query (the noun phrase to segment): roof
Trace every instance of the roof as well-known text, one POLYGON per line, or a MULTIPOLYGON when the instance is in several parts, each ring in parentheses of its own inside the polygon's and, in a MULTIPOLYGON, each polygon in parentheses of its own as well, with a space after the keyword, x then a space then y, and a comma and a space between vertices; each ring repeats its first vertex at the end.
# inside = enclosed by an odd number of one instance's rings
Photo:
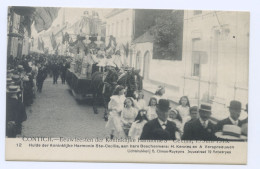
POLYGON ((149 30, 145 32, 145 33, 134 40, 133 43, 141 43, 150 42, 154 42, 154 37, 150 31, 149 30))
POLYGON ((106 15, 105 18, 109 18, 122 12, 128 9, 114 9, 106 15))

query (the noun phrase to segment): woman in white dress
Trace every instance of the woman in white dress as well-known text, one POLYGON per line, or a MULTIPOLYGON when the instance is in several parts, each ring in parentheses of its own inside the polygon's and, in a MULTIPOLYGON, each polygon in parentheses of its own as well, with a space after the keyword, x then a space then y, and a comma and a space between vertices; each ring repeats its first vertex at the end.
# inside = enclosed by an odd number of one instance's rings
POLYGON ((179 101, 179 107, 178 105, 176 109, 178 110, 181 117, 183 121, 183 125, 184 124, 191 119, 189 109, 190 109, 190 105, 189 100, 187 96, 182 96, 179 101))
POLYGON ((151 97, 147 108, 147 116, 148 120, 152 120, 156 118, 157 118, 156 108, 157 100, 155 97, 151 97))
POLYGON ((139 110, 138 114, 129 131, 129 132, 128 136, 132 139, 139 139, 142 133, 143 128, 144 126, 148 121, 148 119, 146 115, 147 115, 147 111, 143 109, 142 109, 140 110, 139 110))
POLYGON ((106 125, 106 129, 108 130, 110 134, 110 138, 112 139, 115 137, 122 138, 120 137, 125 137, 125 135, 123 129, 121 125, 121 113, 124 107, 125 95, 124 96, 125 90, 123 86, 117 86, 113 94, 110 98, 110 101, 108 105, 109 116, 108 121, 106 125))
POLYGON ((129 98, 126 98, 124 103, 124 107, 121 114, 121 120, 122 126, 124 130, 126 135, 128 135, 128 132, 133 122, 134 122, 137 115, 137 111, 138 111, 134 102, 132 98, 128 97, 129 98))

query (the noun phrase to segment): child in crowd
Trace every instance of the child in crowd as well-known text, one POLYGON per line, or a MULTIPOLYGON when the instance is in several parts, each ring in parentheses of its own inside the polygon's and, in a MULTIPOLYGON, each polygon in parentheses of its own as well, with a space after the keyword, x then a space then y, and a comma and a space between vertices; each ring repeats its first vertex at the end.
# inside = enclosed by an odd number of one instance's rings
POLYGON ((198 107, 196 106, 192 106, 190 109, 190 114, 191 120, 189 121, 194 121, 194 120, 198 119, 199 115, 198 117, 198 107))
POLYGON ((188 97, 186 96, 182 96, 179 101, 179 107, 178 105, 176 109, 180 112, 179 113, 182 119, 184 124, 191 119, 190 117, 190 113, 189 111, 190 107, 190 103, 188 97))
POLYGON ((128 97, 129 98, 126 98, 124 103, 124 107, 121 114, 121 120, 122 126, 124 130, 126 135, 128 135, 128 132, 133 122, 134 122, 137 115, 137 111, 138 111, 134 102, 132 98, 128 97))
POLYGON ((125 137, 123 129, 121 125, 120 116, 121 118, 121 111, 123 110, 125 98, 125 94, 124 96, 125 91, 123 86, 117 86, 113 93, 113 95, 109 98, 111 99, 108 105, 109 117, 108 121, 106 125, 106 129, 109 130, 110 134, 110 138, 113 139, 114 137, 115 136, 120 138, 121 137, 125 137))
POLYGON ((136 101, 136 105, 138 110, 145 109, 146 105, 146 103, 144 99, 144 95, 142 91, 141 90, 138 94, 137 100, 136 101))
POLYGON ((196 106, 192 106, 190 109, 190 117, 191 119, 185 123, 183 123, 184 125, 184 130, 186 126, 186 125, 191 122, 199 118, 198 111, 198 107, 196 106))
POLYGON ((142 109, 140 110, 139 110, 138 114, 129 131, 129 132, 128 136, 133 139, 139 139, 142 133, 143 128, 144 126, 148 121, 148 119, 146 115, 147 113, 147 111, 143 109, 142 109))
POLYGON ((148 120, 152 120, 156 118, 157 118, 156 108, 157 100, 155 97, 151 97, 148 105, 147 112, 147 116, 148 120))
POLYGON ((173 108, 169 111, 169 115, 168 120, 173 122, 175 123, 178 130, 175 134, 175 135, 177 139, 181 139, 182 133, 183 135, 183 130, 182 119, 178 111, 179 110, 177 110, 173 108))

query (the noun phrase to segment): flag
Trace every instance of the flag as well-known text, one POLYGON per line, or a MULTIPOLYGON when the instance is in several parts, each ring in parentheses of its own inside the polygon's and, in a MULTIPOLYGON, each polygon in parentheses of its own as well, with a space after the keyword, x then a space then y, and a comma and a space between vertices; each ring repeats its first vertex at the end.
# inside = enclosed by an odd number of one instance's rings
POLYGON ((58 16, 58 12, 60 8, 52 7, 37 7, 35 12, 34 15, 34 19, 35 29, 36 29, 38 33, 44 30, 46 30, 50 28, 53 22, 57 17, 58 16))
POLYGON ((55 49, 57 45, 55 37, 53 33, 52 34, 50 37, 51 42, 53 49, 55 49))
POLYGON ((44 42, 41 37, 41 43, 42 51, 44 51, 44 42))

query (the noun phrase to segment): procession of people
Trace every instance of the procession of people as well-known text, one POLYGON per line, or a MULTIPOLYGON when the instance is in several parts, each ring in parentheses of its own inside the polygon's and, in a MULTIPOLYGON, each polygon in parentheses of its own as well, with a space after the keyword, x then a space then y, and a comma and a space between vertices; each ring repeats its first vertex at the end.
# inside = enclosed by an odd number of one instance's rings
MULTIPOLYGON (((64 72, 69 66, 69 62, 66 58, 62 57, 58 57, 53 55, 47 55, 35 53, 25 56, 24 54, 20 59, 19 57, 13 58, 12 56, 8 57, 7 64, 7 73, 6 100, 6 137, 15 137, 21 134, 22 126, 22 122, 27 119, 27 114, 26 110, 31 111, 30 106, 32 105, 37 94, 42 92, 45 79, 49 76, 54 76, 57 83, 57 77, 60 75, 63 80, 64 78, 64 72), (58 61, 59 65, 56 64, 58 61)), ((61 82, 65 83, 65 79, 61 82)), ((53 84, 55 84, 53 80, 53 84)))
MULTIPOLYGON (((152 97, 150 97, 148 104, 144 99, 144 91, 136 88, 132 95, 128 95, 129 89, 125 86, 116 84, 119 77, 113 77, 112 73, 109 73, 103 81, 107 83, 115 83, 116 86, 109 99, 108 106, 108 120, 105 128, 110 138, 126 138, 160 140, 182 140, 223 140, 227 139, 232 140, 246 140, 247 130, 247 120, 240 121, 239 119, 242 108, 241 102, 235 100, 231 101, 229 107, 230 116, 222 120, 215 124, 211 122, 211 106, 203 104, 199 106, 191 106, 187 96, 182 96, 176 106, 170 108, 170 101, 165 96, 165 86, 159 86, 152 97)), ((11 56, 8 60, 7 69, 7 105, 6 128, 6 137, 15 137, 21 133, 22 128, 22 124, 27 118, 26 110, 33 104, 36 95, 44 90, 44 82, 47 77, 53 78, 53 85, 56 85, 59 77, 61 78, 61 84, 65 84, 66 78, 66 73, 70 66, 71 59, 61 56, 37 54, 33 54, 13 59, 11 56)), ((110 63, 97 66, 93 61, 93 67, 96 71, 107 72, 111 71, 119 67, 110 63)), ((125 72, 119 68, 119 72, 125 72)))

